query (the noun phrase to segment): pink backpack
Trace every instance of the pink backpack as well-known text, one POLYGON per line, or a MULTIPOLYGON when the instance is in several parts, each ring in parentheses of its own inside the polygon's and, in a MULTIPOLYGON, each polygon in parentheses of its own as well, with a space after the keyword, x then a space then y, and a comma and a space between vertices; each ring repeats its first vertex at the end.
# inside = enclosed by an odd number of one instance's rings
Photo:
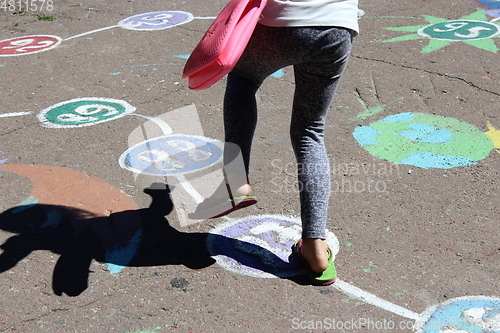
POLYGON ((188 78, 188 85, 190 89, 197 90, 207 89, 221 79, 233 69, 244 51, 266 4, 268 0, 231 0, 220 13, 211 25, 191 54, 185 65, 183 73, 183 78, 188 78))

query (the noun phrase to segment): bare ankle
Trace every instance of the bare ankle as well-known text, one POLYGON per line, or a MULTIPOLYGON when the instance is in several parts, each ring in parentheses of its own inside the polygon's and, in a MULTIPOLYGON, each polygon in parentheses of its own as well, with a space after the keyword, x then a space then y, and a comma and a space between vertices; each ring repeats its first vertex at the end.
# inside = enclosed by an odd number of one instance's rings
POLYGON ((325 271, 328 267, 328 246, 326 240, 317 238, 305 238, 302 243, 301 254, 306 260, 313 271, 320 272, 325 271))
POLYGON ((246 174, 238 174, 233 173, 229 174, 226 174, 226 180, 227 184, 229 187, 233 196, 237 196, 250 195, 251 191, 251 187, 249 184, 248 179, 246 174))

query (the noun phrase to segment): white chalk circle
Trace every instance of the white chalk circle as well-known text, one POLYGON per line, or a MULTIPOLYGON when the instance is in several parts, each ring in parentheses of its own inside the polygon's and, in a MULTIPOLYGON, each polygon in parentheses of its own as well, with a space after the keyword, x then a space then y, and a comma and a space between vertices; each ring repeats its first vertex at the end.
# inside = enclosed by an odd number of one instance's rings
POLYGON ((122 20, 117 25, 128 30, 149 31, 166 29, 187 23, 193 20, 193 16, 191 13, 182 11, 160 11, 156 12, 151 12, 135 15, 122 20))
MULTIPOLYGON (((292 253, 291 248, 296 241, 301 238, 301 222, 298 218, 279 215, 256 215, 234 220, 233 218, 211 230, 207 239, 207 247, 210 255, 214 257, 218 264, 229 271, 244 275, 262 278, 283 278, 297 276, 306 273, 304 266, 292 253)), ((327 231, 327 241, 333 252, 337 254, 339 250, 339 242, 336 236, 331 232, 327 231)))
POLYGON ((59 128, 68 128, 89 126, 119 118, 123 116, 134 112, 137 109, 124 101, 120 100, 105 98, 98 98, 89 97, 85 98, 78 98, 62 102, 54 105, 39 112, 38 119, 44 127, 59 128))
POLYGON ((202 170, 211 167, 220 161, 223 155, 222 142, 202 136, 176 134, 157 137, 139 143, 128 149, 120 156, 119 163, 122 168, 138 174, 154 176, 178 176, 202 170))

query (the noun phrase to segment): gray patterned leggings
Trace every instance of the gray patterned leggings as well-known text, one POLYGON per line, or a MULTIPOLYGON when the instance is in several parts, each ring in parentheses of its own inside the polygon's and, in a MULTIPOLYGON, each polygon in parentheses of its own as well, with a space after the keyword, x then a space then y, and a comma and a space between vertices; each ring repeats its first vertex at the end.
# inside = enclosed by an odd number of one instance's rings
POLYGON ((330 167, 324 143, 324 127, 326 115, 350 54, 353 32, 347 29, 335 27, 269 27, 258 24, 248 46, 234 70, 228 75, 226 91, 224 99, 224 115, 225 141, 240 147, 247 174, 249 166, 251 145, 257 122, 257 107, 255 95, 265 78, 282 68, 293 65, 295 80, 295 88, 290 128, 290 135, 298 166, 298 178, 300 193, 302 232, 302 238, 326 238, 326 228, 330 190, 330 167))

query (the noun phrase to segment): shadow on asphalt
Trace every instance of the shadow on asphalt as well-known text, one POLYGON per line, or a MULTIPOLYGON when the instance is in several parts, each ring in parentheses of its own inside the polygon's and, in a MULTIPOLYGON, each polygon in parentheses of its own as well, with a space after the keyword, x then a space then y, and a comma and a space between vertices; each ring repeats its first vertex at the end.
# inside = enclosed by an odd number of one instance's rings
MULTIPOLYGON (((16 234, 5 241, 0 247, 4 251, 0 255, 0 274, 12 268, 20 261, 35 250, 47 250, 60 255, 53 272, 52 287, 55 294, 60 295, 79 296, 88 286, 91 260, 114 265, 139 267, 169 265, 183 265, 192 269, 199 269, 207 267, 215 263, 214 255, 225 255, 249 267, 264 270, 268 273, 278 275, 271 265, 255 265, 260 261, 279 263, 278 267, 286 266, 282 259, 260 246, 219 235, 204 233, 189 233, 181 232, 170 226, 166 217, 173 209, 169 188, 163 185, 161 190, 156 185, 144 190, 153 199, 149 208, 112 213, 109 217, 96 216, 92 213, 73 207, 39 204, 14 207, 0 214, 0 229, 16 234), (224 247, 223 253, 209 253, 207 246, 207 237, 211 237, 211 241, 233 244, 233 247, 224 247), (238 248, 244 248, 259 257, 251 260, 238 254, 238 248)), ((306 279, 301 276, 288 278, 300 284, 307 284, 306 279)))

